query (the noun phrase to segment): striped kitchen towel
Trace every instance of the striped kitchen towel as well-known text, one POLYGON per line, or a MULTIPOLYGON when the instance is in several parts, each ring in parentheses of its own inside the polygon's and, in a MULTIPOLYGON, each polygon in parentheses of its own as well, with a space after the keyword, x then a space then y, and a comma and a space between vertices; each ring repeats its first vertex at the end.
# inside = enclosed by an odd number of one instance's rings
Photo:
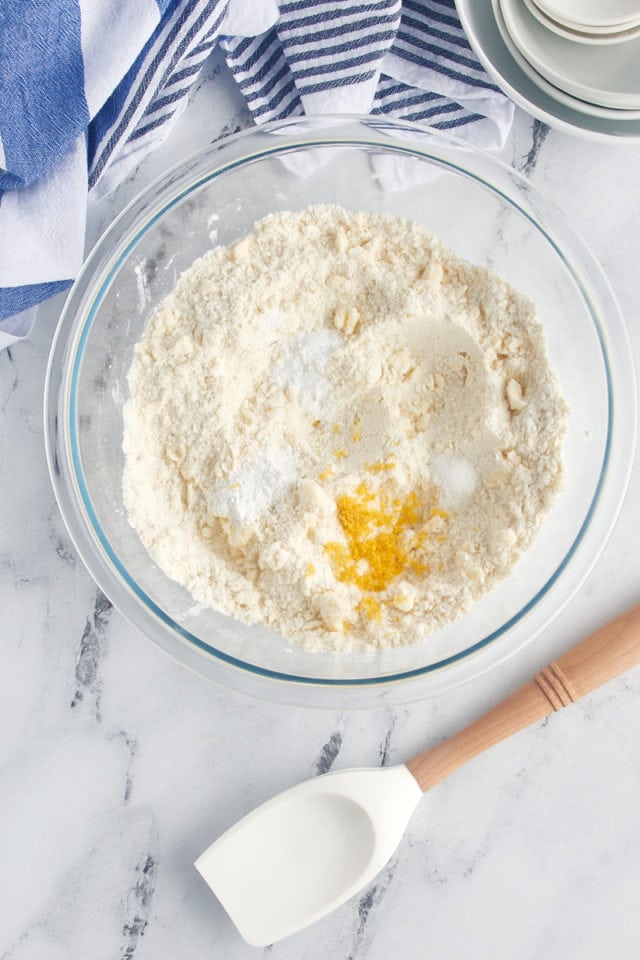
POLYGON ((451 0, 130 0, 25 0, 4 4, 0 10, 0 349, 28 333, 36 305, 71 284, 82 263, 87 199, 111 191, 148 151, 163 141, 187 103, 189 91, 213 46, 218 43, 257 123, 310 113, 383 113, 453 131, 487 148, 503 146, 512 122, 513 106, 488 79, 467 42, 451 0))

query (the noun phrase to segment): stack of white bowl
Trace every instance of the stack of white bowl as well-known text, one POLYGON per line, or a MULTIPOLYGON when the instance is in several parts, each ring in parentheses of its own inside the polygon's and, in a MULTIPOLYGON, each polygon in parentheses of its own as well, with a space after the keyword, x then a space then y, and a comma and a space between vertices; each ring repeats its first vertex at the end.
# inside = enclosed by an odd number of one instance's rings
POLYGON ((514 60, 533 83, 556 102, 590 117, 612 119, 620 122, 640 120, 640 0, 492 0, 493 10, 499 31, 514 60))

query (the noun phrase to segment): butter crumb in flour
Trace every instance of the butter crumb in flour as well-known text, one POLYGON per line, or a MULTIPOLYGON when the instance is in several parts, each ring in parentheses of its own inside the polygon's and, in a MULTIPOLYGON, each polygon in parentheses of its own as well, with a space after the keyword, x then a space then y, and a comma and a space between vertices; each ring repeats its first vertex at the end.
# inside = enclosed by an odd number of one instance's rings
POLYGON ((382 213, 352 213, 332 205, 270 215, 229 248, 215 247, 192 265, 152 318, 135 350, 124 417, 124 499, 129 518, 154 561, 198 600, 246 623, 262 622, 307 648, 344 652, 418 642, 457 616, 508 573, 530 543, 560 485, 565 410, 532 303, 492 272, 465 263, 419 225, 382 213))

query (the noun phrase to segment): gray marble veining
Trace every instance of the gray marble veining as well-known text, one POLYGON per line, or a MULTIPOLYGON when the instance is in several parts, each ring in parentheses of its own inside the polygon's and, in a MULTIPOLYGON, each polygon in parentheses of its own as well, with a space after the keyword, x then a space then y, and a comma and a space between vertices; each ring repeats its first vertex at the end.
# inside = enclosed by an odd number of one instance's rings
MULTIPOLYGON (((458 960, 632 960, 640 949, 640 818, 636 815, 640 788, 640 673, 632 672, 571 709, 480 756, 424 798, 397 853, 372 884, 325 921, 261 952, 246 946, 191 864, 217 835, 255 805, 304 778, 339 767, 396 763, 452 732, 591 629, 638 598, 640 503, 637 471, 612 539, 580 594, 539 640, 482 680, 419 704, 374 712, 307 711, 255 701, 205 682, 169 660, 126 623, 87 575, 64 530, 49 485, 43 446, 42 395, 48 349, 61 298, 42 309, 32 338, 0 354, 0 846, 0 959, 9 960, 156 960, 269 957, 275 960, 388 960, 389 956, 458 960)), ((533 179, 570 217, 605 266, 628 321, 637 357, 639 351, 637 250, 640 227, 640 149, 602 146, 570 139, 519 113, 504 158, 533 179)), ((88 231, 89 246, 133 195, 165 168, 193 150, 248 124, 246 109, 219 61, 212 59, 172 137, 113 193, 92 206, 88 231)))

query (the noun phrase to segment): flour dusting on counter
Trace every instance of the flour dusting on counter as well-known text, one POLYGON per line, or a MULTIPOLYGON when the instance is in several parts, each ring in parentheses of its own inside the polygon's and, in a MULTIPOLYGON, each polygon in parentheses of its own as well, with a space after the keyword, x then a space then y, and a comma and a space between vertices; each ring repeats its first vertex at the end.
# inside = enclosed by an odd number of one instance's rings
POLYGON ((131 394, 124 411, 124 496, 129 518, 155 562, 198 600, 247 623, 264 622, 295 643, 338 652, 414 643, 459 615, 508 572, 531 541, 561 483, 565 406, 549 363, 533 304, 492 272, 465 263, 419 225, 382 213, 352 213, 333 205, 270 215, 234 246, 214 248, 190 267, 152 318, 136 350, 129 376, 131 394))

